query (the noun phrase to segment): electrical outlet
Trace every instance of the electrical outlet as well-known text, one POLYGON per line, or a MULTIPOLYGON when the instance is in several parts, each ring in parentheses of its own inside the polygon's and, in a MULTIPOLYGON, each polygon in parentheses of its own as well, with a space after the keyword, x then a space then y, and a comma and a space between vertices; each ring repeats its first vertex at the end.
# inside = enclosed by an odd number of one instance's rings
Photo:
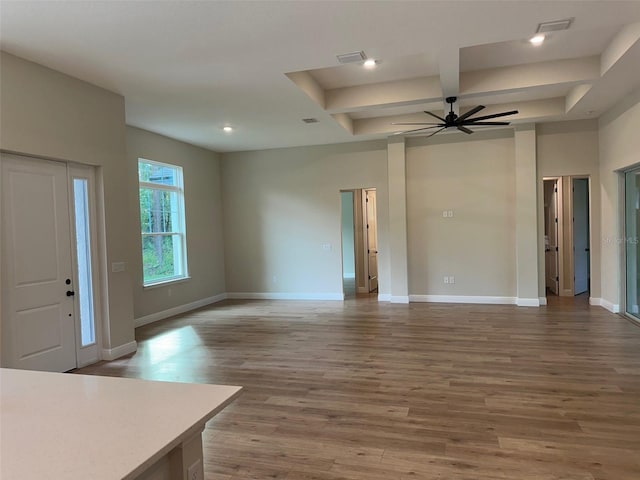
POLYGON ((455 215, 454 214, 453 210, 449 210, 447 213, 447 215, 450 219, 451 218, 455 215))
POLYGON ((443 218, 447 218, 448 217, 448 213, 447 210, 443 210, 442 214, 443 218))
POLYGON ((454 276, 450 276, 449 279, 449 283, 451 284, 455 284, 455 278, 454 276))
POLYGON ((203 480, 202 475, 202 468, 201 461, 202 460, 198 459, 188 468, 187 475, 187 480, 203 480))
POLYGON ((444 276, 444 283, 447 284, 449 283, 449 278, 448 276, 444 276))

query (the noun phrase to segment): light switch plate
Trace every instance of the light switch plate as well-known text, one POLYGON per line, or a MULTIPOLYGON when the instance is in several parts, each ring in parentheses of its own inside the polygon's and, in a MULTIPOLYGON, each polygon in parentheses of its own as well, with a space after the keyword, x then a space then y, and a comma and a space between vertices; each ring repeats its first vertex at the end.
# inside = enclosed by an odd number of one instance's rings
POLYGON ((123 272, 127 269, 126 268, 125 262, 113 262, 112 265, 112 272, 116 273, 119 272, 123 272))

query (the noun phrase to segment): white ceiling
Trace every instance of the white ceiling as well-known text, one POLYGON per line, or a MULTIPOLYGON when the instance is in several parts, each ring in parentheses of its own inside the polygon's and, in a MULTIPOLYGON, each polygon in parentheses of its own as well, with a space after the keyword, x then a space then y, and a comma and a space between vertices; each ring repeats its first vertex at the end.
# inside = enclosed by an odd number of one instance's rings
POLYGON ((462 110, 481 101, 492 111, 519 108, 522 112, 513 121, 545 121, 598 115, 640 85, 640 28, 624 26, 640 21, 640 2, 636 1, 381 1, 199 1, 84 1, 16 2, 0 1, 0 43, 1 49, 124 95, 128 124, 221 152, 343 142, 385 137, 395 129, 389 122, 411 117, 421 119, 423 108, 442 109, 441 96, 460 95, 462 110), (526 42, 540 22, 574 18, 570 31, 553 33, 537 50, 526 42), (375 71, 339 65, 335 55, 362 50, 380 62, 375 71), (298 71, 312 79, 317 96, 284 74, 298 71), (602 69, 594 74, 587 63, 558 60, 594 57, 602 69), (414 89, 402 79, 424 78, 424 93, 414 89), (306 125, 301 118, 316 117, 320 123, 306 125), (221 131, 226 124, 236 127, 231 135, 221 131), (508 66, 532 64, 528 69, 508 66))

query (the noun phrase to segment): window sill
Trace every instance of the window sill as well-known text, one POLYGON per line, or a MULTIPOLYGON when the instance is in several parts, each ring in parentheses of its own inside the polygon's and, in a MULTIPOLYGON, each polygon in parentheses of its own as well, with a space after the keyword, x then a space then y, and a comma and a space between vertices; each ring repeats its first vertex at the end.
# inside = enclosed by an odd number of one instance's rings
POLYGON ((160 287, 167 286, 173 284, 185 282, 190 280, 190 276, 185 276, 187 277, 183 277, 165 280, 147 284, 143 284, 143 289, 152 289, 160 287))

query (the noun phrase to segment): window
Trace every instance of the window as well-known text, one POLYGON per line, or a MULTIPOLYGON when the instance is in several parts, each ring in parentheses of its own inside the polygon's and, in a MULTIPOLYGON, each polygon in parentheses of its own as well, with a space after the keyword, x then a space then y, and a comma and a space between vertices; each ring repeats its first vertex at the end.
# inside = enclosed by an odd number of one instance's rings
POLYGON ((143 269, 144 286, 187 278, 186 232, 185 228, 183 176, 181 167, 143 159, 139 159, 139 179, 143 269))

